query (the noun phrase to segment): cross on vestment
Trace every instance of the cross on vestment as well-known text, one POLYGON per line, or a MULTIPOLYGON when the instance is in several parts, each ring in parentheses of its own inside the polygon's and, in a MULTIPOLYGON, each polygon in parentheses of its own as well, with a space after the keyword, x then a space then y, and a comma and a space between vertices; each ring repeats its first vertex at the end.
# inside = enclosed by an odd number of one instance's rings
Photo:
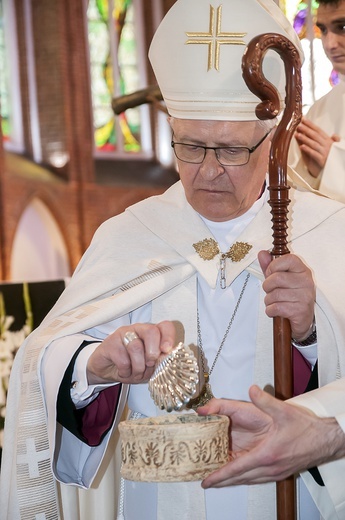
POLYGON ((222 22, 222 6, 217 7, 217 16, 215 16, 215 9, 210 4, 210 11, 209 32, 187 32, 188 39, 185 44, 204 44, 208 45, 208 71, 212 68, 219 70, 220 48, 221 45, 247 45, 242 39, 247 33, 222 32, 221 28, 222 22))
POLYGON ((28 390, 28 386, 36 381, 37 356, 36 358, 35 353, 36 352, 31 352, 31 355, 29 352, 28 357, 28 358, 23 371, 22 378, 21 383, 22 381, 22 393, 26 393, 28 390))
POLYGON ((43 329, 41 336, 42 338, 46 337, 51 338, 52 334, 57 334, 61 330, 65 328, 70 325, 72 325, 78 321, 87 317, 95 312, 99 310, 99 305, 95 304, 90 304, 81 308, 73 309, 64 313, 63 315, 55 319, 51 322, 47 328, 43 329))
POLYGON ((49 449, 38 451, 36 450, 35 439, 29 437, 26 441, 26 453, 17 456, 17 464, 27 464, 28 466, 29 474, 30 478, 36 478, 40 476, 39 469, 39 462, 49 459, 50 455, 49 453, 49 449))

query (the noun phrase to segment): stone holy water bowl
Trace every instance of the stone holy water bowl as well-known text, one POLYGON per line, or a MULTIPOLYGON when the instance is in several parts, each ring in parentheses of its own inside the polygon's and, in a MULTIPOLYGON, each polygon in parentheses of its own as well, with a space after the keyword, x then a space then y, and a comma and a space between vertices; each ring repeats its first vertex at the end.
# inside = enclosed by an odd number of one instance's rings
POLYGON ((121 474, 123 478, 134 481, 157 482, 192 481, 204 479, 210 473, 227 463, 229 459, 229 444, 228 437, 229 417, 217 415, 201 416, 194 414, 175 414, 124 421, 120 422, 119 426, 122 462, 121 474))

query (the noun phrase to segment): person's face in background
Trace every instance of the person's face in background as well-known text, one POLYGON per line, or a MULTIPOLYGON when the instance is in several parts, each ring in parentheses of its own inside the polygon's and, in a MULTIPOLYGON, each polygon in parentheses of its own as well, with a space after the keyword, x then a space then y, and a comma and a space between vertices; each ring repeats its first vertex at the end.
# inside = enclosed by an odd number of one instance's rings
POLYGON ((321 36, 323 45, 326 55, 331 62, 336 71, 341 74, 345 74, 345 0, 341 0, 339 3, 331 4, 320 4, 317 13, 317 25, 321 32, 321 36))

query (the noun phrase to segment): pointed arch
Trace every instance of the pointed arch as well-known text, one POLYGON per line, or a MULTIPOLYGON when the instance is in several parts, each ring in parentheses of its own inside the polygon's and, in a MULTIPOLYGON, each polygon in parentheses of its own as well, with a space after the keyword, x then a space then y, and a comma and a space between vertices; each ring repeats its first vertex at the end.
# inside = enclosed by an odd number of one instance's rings
POLYGON ((46 205, 39 198, 34 198, 26 208, 19 221, 13 243, 11 258, 11 281, 39 281, 65 278, 70 276, 70 268, 67 249, 63 236, 53 215, 46 205))

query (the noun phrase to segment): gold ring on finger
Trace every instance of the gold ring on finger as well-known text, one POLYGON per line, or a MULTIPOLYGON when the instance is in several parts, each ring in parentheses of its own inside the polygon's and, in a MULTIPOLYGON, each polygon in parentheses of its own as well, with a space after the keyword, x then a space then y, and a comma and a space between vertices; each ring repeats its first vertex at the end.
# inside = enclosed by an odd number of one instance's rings
POLYGON ((127 331, 124 335, 122 342, 125 347, 128 347, 129 344, 136 339, 139 339, 138 335, 135 332, 131 331, 127 331))

